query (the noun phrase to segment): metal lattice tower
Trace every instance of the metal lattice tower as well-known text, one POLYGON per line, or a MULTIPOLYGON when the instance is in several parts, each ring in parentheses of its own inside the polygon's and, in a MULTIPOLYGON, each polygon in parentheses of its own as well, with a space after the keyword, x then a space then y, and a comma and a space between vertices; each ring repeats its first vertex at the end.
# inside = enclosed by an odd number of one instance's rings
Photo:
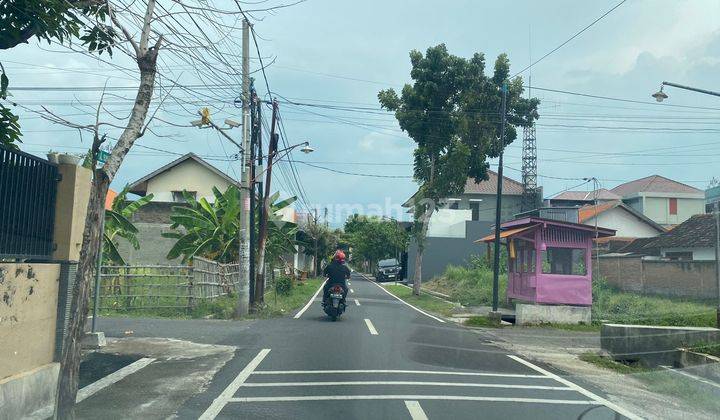
POLYGON ((534 210, 539 205, 537 194, 538 190, 537 185, 537 156, 536 131, 534 123, 532 126, 523 128, 522 170, 523 195, 522 198, 522 211, 534 210))

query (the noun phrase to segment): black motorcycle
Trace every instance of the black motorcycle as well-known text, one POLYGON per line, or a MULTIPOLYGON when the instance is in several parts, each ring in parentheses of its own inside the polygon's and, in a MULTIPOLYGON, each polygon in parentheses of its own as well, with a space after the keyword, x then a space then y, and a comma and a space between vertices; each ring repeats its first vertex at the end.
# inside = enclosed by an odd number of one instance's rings
POLYGON ((334 321, 344 312, 346 307, 345 300, 343 296, 344 290, 342 286, 337 284, 331 287, 330 287, 328 295, 325 299, 323 303, 323 308, 326 314, 334 321))

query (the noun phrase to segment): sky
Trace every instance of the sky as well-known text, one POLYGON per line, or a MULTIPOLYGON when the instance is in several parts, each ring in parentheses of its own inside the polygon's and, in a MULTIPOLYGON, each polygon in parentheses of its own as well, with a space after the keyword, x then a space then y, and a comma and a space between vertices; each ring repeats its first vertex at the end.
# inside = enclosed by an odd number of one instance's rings
MULTIPOLYGON (((294 6, 280 9, 253 23, 264 62, 270 89, 279 100, 288 145, 309 141, 316 152, 306 155, 294 150, 292 155, 303 194, 296 206, 301 212, 316 209, 336 227, 352 212, 408 218, 399 205, 415 192, 417 185, 411 178, 414 143, 399 128, 392 115, 379 110, 377 92, 388 87, 399 89, 410 80, 409 52, 444 43, 452 54, 470 58, 477 51, 485 54, 489 70, 498 54, 507 53, 516 72, 555 48, 620 1, 490 1, 310 0, 294 6), (288 100, 313 104, 361 107, 367 111, 345 111, 289 104, 288 100)), ((666 87, 669 99, 661 105, 651 97, 663 80, 720 91, 720 0, 628 0, 575 39, 522 74, 526 85, 537 87, 530 93, 541 100, 537 132, 539 182, 546 198, 569 188, 589 191, 594 186, 581 179, 595 177, 603 188, 611 188, 622 182, 658 174, 704 189, 720 172, 720 98, 666 87), (547 91, 540 88, 631 100, 639 103, 608 100, 547 91)), ((10 75, 13 100, 37 111, 42 105, 58 114, 89 122, 100 92, 41 90, 12 90, 16 87, 134 86, 134 78, 94 59, 36 41, 0 53, 0 59, 10 75)), ((166 151, 135 148, 122 167, 112 185, 116 190, 191 150, 233 177, 239 176, 239 162, 231 160, 235 149, 215 131, 157 123, 154 133, 148 133, 136 144, 166 151)), ((20 111, 24 142, 20 149, 43 156, 49 149, 82 153, 91 139, 25 111, 20 111)), ((238 119, 240 111, 232 105, 235 98, 227 89, 213 93, 217 99, 196 98, 191 106, 162 109, 157 113, 166 122, 183 125, 197 118, 189 111, 208 105, 215 120, 238 119)), ((276 169, 273 189, 290 196, 300 192, 286 161, 276 169)), ((505 175, 520 181, 521 156, 520 139, 505 149, 505 175)), ((129 102, 110 98, 107 106, 117 113, 128 113, 129 102)), ((252 73, 260 96, 269 98, 260 72, 252 73)), ((165 64, 191 84, 191 70, 165 64)), ((236 59, 242 45, 225 43, 231 61, 236 59)), ((251 72, 260 69, 256 49, 252 47, 251 72)), ((226 132, 239 140, 240 128, 226 132)), ((129 65, 116 55, 116 62, 129 65)))

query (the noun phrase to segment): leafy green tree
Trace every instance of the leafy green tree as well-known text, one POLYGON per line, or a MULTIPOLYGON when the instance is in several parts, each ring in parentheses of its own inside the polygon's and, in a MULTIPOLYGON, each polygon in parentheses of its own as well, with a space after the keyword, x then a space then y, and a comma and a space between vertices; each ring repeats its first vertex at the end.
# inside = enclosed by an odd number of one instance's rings
POLYGON ((111 208, 105 211, 105 224, 103 242, 103 259, 105 263, 110 263, 114 265, 127 265, 117 247, 117 238, 122 238, 130 243, 135 250, 139 250, 140 246, 136 235, 138 231, 131 221, 133 215, 142 207, 151 202, 154 194, 149 194, 134 201, 127 201, 126 197, 129 191, 129 185, 126 185, 123 189, 113 200, 111 208))
POLYGON ((394 112, 400 126, 417 144, 414 154, 414 178, 421 185, 415 199, 413 238, 417 241, 418 249, 415 265, 414 292, 419 294, 422 279, 421 268, 429 217, 436 208, 440 199, 462 192, 468 176, 478 181, 487 179, 488 158, 498 157, 501 151, 517 137, 515 126, 531 125, 538 116, 537 111, 538 99, 522 98, 523 86, 520 76, 508 82, 510 65, 506 55, 502 54, 496 59, 492 76, 485 75, 485 59, 483 54, 477 52, 470 60, 449 54, 445 45, 441 44, 427 49, 425 55, 416 50, 410 52, 412 84, 406 84, 399 95, 392 88, 379 92, 378 97, 381 107, 394 112), (500 140, 501 124, 500 120, 501 86, 508 83, 506 134, 504 144, 500 140))
POLYGON ((347 219, 344 227, 345 237, 352 249, 353 262, 359 262, 371 267, 381 259, 395 258, 401 250, 405 249, 409 237, 397 221, 376 217, 371 217, 355 214, 347 219))
MULTIPOLYGON (((65 42, 74 38, 79 39, 88 51, 112 54, 112 48, 118 35, 113 27, 103 23, 109 15, 105 0, 10 0, 0 2, 0 50, 7 50, 28 41, 34 37, 51 43, 52 41, 65 42)), ((9 78, 0 62, 0 143, 16 148, 16 143, 20 141, 21 133, 19 119, 7 105, 15 106, 8 99, 9 78)))
MULTIPOLYGON (((278 201, 279 195, 279 191, 268 198, 270 205, 268 216, 268 238, 265 247, 265 266, 271 269, 281 263, 284 256, 293 255, 297 252, 296 248, 297 244, 296 236, 298 229, 297 224, 285 221, 278 214, 284 209, 290 206, 297 198, 293 196, 284 200, 278 201)), ((256 218, 256 230, 260 221, 256 218)), ((262 206, 262 202, 258 201, 258 207, 262 206)))
POLYGON ((317 256, 315 260, 314 275, 319 275, 321 267, 321 261, 336 251, 341 243, 342 232, 338 229, 331 229, 323 224, 310 221, 298 231, 298 241, 306 255, 317 256))

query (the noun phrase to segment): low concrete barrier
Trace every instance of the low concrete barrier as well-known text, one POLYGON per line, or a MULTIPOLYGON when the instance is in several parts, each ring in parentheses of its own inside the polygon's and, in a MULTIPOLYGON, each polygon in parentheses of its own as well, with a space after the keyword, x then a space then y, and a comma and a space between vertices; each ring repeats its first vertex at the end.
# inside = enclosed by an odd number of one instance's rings
POLYGON ((715 328, 697 327, 652 326, 640 325, 603 324, 601 330, 601 348, 609 353, 615 360, 640 361, 650 366, 659 365, 674 365, 679 357, 679 348, 702 342, 707 343, 713 343, 720 342, 720 330, 715 328))
POLYGON ((582 306, 556 305, 524 304, 517 303, 515 306, 515 319, 517 325, 527 325, 547 323, 564 324, 578 324, 582 323, 587 324, 591 324, 591 308, 582 306))

